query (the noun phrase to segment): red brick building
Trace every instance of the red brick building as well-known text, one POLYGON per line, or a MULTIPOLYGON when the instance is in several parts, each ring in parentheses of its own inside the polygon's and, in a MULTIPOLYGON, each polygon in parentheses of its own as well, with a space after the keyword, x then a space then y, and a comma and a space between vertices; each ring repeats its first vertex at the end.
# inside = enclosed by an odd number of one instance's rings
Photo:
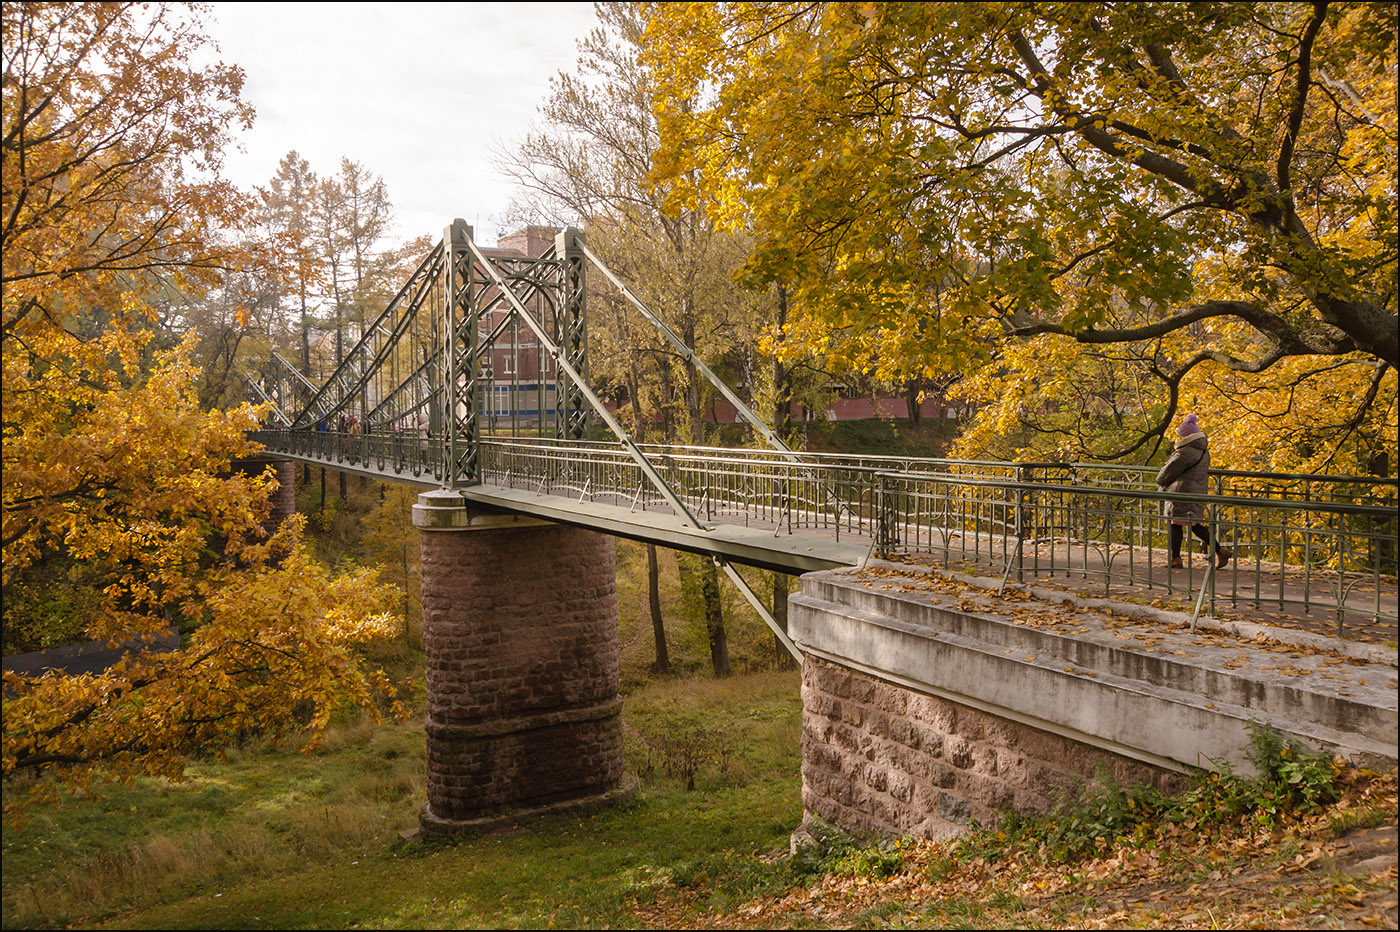
MULTIPOLYGON (((531 328, 518 320, 506 327, 482 360, 482 387, 478 403, 487 429, 509 430, 513 427, 533 428, 554 418, 557 375, 554 360, 543 350, 531 328)), ((536 259, 553 245, 558 227, 528 226, 500 238, 496 247, 482 247, 483 254, 494 259, 536 259)), ((503 305, 490 313, 480 328, 480 339, 484 341, 510 314, 510 307, 503 305)), ((547 320, 547 315, 538 314, 536 320, 547 320)))

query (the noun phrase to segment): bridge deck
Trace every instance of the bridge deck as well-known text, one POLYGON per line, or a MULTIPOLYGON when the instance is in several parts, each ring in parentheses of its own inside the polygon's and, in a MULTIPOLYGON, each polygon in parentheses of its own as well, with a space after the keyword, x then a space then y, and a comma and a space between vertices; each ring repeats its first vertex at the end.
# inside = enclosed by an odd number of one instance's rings
POLYGON ((485 484, 462 489, 467 500, 493 507, 671 548, 721 557, 737 563, 794 574, 857 565, 871 552, 869 539, 827 539, 815 536, 775 535, 773 526, 746 525, 729 515, 706 523, 707 530, 696 529, 669 511, 598 501, 538 493, 528 490, 485 484))
MULTIPOLYGON (((633 507, 611 496, 604 500, 541 493, 528 489, 486 483, 458 489, 466 500, 487 507, 596 530, 605 533, 674 549, 721 557, 741 564, 794 574, 857 565, 871 551, 869 538, 826 539, 774 535, 775 528, 725 519, 706 523, 706 529, 696 529, 670 511, 651 505, 633 507)), ((431 490, 441 485, 428 473, 417 476, 367 464, 331 463, 312 457, 289 455, 285 458, 384 481, 431 490)))

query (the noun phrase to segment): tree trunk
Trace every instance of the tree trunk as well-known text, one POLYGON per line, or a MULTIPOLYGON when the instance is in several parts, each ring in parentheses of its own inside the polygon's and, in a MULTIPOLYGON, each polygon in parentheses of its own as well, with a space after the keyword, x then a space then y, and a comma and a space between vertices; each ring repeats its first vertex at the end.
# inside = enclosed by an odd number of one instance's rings
MULTIPOLYGON (((777 435, 784 443, 791 444, 792 432, 791 404, 794 390, 793 367, 785 367, 775 353, 773 363, 774 397, 773 428, 777 435)), ((784 333, 788 312, 787 293, 785 287, 778 285, 778 317, 776 323, 777 340, 781 343, 784 338, 784 333)))
POLYGON ((303 369, 303 373, 308 379, 312 377, 309 335, 310 325, 305 284, 303 280, 300 290, 300 308, 301 342, 303 369))
MULTIPOLYGON (((400 544, 401 556, 401 570, 403 578, 403 600, 402 598, 404 624, 402 630, 405 643, 411 643, 413 639, 410 608, 411 606, 409 593, 410 579, 410 568, 408 554, 408 546, 406 542, 400 544)), ((381 484, 381 502, 385 485, 381 484)))
POLYGON ((716 677, 728 676, 731 672, 718 578, 718 569, 713 560, 706 558, 703 560, 702 577, 702 589, 704 596, 706 627, 708 632, 713 671, 716 677))
MULTIPOLYGON (((773 572, 772 577, 773 588, 772 615, 777 625, 784 633, 788 633, 788 614, 789 580, 787 573, 773 572)), ((788 669, 795 666, 795 659, 775 633, 774 640, 777 666, 781 669, 788 669)))
POLYGON ((320 506, 321 510, 324 510, 326 501, 326 471, 324 467, 320 467, 320 506))
POLYGON ((648 571, 648 596, 654 636, 656 660, 651 667, 652 673, 667 674, 671 672, 666 636, 663 623, 659 593, 659 566, 656 545, 647 543, 648 571))
POLYGON ((628 370, 628 390, 631 403, 632 422, 631 427, 632 434, 639 442, 644 439, 641 408, 639 364, 635 353, 633 355, 628 370))
POLYGON ((674 411, 672 404, 672 392, 671 371, 669 362, 665 357, 658 359, 658 364, 660 384, 660 401, 663 435, 668 443, 675 441, 675 434, 674 411))
POLYGON ((920 380, 914 379, 907 383, 905 389, 905 397, 909 419, 915 427, 920 424, 922 411, 919 397, 921 388, 920 380))
MULTIPOLYGON (((684 361, 686 380, 686 405, 690 421, 690 443, 698 446, 704 444, 704 430, 703 413, 701 405, 700 375, 692 356, 684 361)), ((692 297, 688 294, 683 301, 682 312, 682 337, 688 347, 696 351, 696 330, 694 318, 695 314, 692 297)))

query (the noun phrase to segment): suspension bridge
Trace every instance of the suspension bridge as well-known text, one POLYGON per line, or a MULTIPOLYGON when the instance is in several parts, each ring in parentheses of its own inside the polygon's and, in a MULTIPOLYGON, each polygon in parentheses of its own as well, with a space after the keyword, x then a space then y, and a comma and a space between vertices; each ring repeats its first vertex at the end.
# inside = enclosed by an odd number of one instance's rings
POLYGON ((1163 500, 1195 498, 1157 491, 1153 469, 1100 464, 983 462, 870 455, 825 455, 793 451, 585 244, 579 231, 567 230, 539 257, 494 254, 471 241, 470 228, 458 221, 319 387, 276 352, 249 384, 271 407, 268 425, 253 435, 271 454, 385 481, 452 491, 484 508, 576 525, 732 562, 791 573, 858 565, 873 554, 981 564, 1016 580, 1060 576, 1110 593, 1140 588, 1178 595, 1204 594, 1197 608, 1242 610, 1287 624, 1310 615, 1340 636, 1383 635, 1395 626, 1396 479, 1216 470, 1209 502, 1217 535, 1236 551, 1233 563, 1217 575, 1208 558, 1175 573, 1168 566, 1163 500), (637 443, 587 383, 585 271, 591 264, 735 407, 767 449, 721 449, 637 443), (491 362, 494 352, 516 360, 533 348, 546 358, 526 387, 502 381, 491 362), (588 441, 590 421, 601 421, 615 437, 611 442, 588 441))
POLYGON ((277 353, 248 382, 270 413, 256 438, 269 456, 422 488, 414 522, 423 530, 424 604, 429 660, 429 797, 423 830, 446 833, 479 824, 497 809, 611 798, 622 791, 616 692, 615 612, 610 549, 596 542, 601 533, 711 556, 794 656, 804 653, 736 569, 738 564, 796 574, 863 565, 873 557, 982 569, 1007 584, 1053 579, 1115 599, 1158 593, 1185 601, 1193 616, 1227 612, 1352 639, 1394 642, 1396 622, 1396 479, 1217 471, 1208 500, 1213 533, 1233 549, 1235 558, 1223 568, 1202 553, 1180 570, 1169 567, 1163 500, 1194 498, 1158 492, 1150 469, 1095 464, 978 462, 792 451, 571 228, 535 256, 479 246, 459 219, 319 385, 277 353), (588 380, 587 296, 591 288, 614 288, 738 413, 765 448, 723 449, 642 443, 630 435, 588 380), (579 783, 559 761, 598 760, 579 783), (546 618, 537 609, 544 600, 560 603, 546 618), (535 760, 550 745, 555 765, 535 760))

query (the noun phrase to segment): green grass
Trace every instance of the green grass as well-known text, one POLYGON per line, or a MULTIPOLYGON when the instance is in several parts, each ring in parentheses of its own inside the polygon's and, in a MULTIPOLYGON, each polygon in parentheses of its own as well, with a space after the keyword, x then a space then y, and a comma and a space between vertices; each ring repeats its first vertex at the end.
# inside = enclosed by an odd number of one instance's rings
POLYGON ((27 827, 4 829, 3 902, 6 928, 75 925, 112 928, 533 927, 588 928, 638 924, 633 910, 663 892, 703 883, 718 906, 785 883, 781 868, 767 868, 752 855, 786 848, 788 835, 801 819, 799 764, 800 704, 796 672, 740 676, 727 681, 671 680, 638 690, 625 699, 625 717, 633 727, 665 727, 668 722, 701 720, 733 737, 728 764, 702 766, 692 793, 660 770, 645 780, 637 799, 625 805, 533 820, 505 832, 470 837, 454 845, 427 845, 399 837, 414 828, 425 798, 422 723, 338 725, 320 751, 303 755, 295 743, 261 744, 230 752, 227 762, 198 762, 181 785, 144 780, 131 787, 99 787, 92 798, 68 798, 60 808, 38 810, 27 827))
MULTIPOLYGON (((906 417, 894 418, 872 418, 837 421, 818 420, 797 422, 794 426, 796 446, 810 452, 879 454, 938 458, 947 456, 953 442, 961 432, 963 424, 960 420, 925 418, 917 425, 906 417)), ((762 446, 749 426, 743 424, 706 424, 705 444, 726 447, 762 446)), ((596 439, 613 439, 608 436, 596 439)))
POLYGON ((889 419, 872 418, 852 421, 810 421, 801 425, 806 437, 806 449, 817 452, 848 453, 869 453, 939 458, 947 455, 953 441, 961 430, 961 422, 935 418, 925 419, 918 425, 906 418, 889 419))

